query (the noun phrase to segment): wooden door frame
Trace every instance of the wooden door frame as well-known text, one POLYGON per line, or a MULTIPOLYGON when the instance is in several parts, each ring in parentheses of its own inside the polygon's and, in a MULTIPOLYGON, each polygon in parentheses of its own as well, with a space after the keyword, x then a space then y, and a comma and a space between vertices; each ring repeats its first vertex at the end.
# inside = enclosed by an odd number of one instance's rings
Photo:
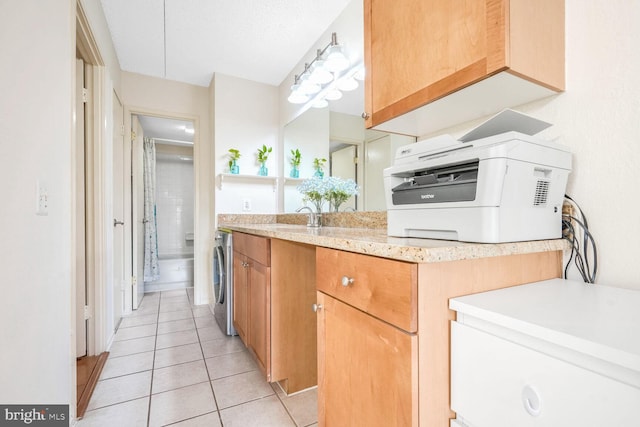
MULTIPOLYGON (((86 297, 90 310, 87 326, 87 355, 95 355, 107 350, 106 320, 107 301, 106 294, 107 285, 106 274, 106 233, 109 224, 106 214, 106 197, 105 142, 106 134, 99 124, 107 117, 104 104, 108 99, 106 92, 109 86, 104 62, 90 28, 89 22, 80 0, 76 0, 75 16, 73 20, 75 27, 74 51, 84 60, 86 68, 85 85, 88 93, 85 119, 86 151, 85 155, 86 185, 85 211, 86 219, 86 262, 87 292, 86 297)), ((76 408, 77 394, 75 326, 76 322, 76 269, 78 246, 75 241, 75 236, 70 236, 71 244, 71 263, 70 292, 71 296, 70 313, 73 337, 70 342, 71 379, 71 395, 70 420, 76 419, 76 408)), ((78 141, 74 123, 72 123, 71 164, 75 164, 80 154, 76 148, 78 141)), ((71 192, 71 229, 75 230, 78 219, 75 214, 75 206, 78 198, 74 188, 71 192)), ((72 58, 74 82, 76 78, 75 64, 76 54, 72 58)), ((76 93, 74 83, 71 96, 75 99, 76 93)), ((77 174, 74 167, 71 172, 73 180, 77 174)))
MULTIPOLYGON (((106 255, 103 250, 106 246, 105 232, 108 225, 105 198, 106 200, 105 139, 104 132, 100 125, 101 119, 107 114, 104 107, 107 82, 104 63, 80 0, 76 1, 76 47, 79 54, 89 68, 85 83, 88 93, 86 121, 87 149, 85 166, 87 175, 86 223, 87 237, 87 298, 91 311, 88 326, 87 355, 97 355, 106 349, 105 313, 106 299, 106 255)), ((74 244, 72 248, 74 262, 77 249, 74 244)), ((74 148, 72 155, 75 161, 77 154, 74 148)), ((75 292, 75 282, 71 281, 73 285, 75 292)))

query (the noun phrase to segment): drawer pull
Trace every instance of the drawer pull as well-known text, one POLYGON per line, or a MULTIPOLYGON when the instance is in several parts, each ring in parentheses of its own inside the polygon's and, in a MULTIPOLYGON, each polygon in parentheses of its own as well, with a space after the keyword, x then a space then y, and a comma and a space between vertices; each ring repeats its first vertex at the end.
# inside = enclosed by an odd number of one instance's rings
POLYGON ((317 312, 322 309, 322 305, 320 304, 313 304, 312 306, 312 310, 315 312, 317 312))
POLYGON ((523 389, 522 394, 522 399, 525 410, 532 416, 536 417, 540 415, 542 407, 542 401, 538 392, 530 385, 526 385, 523 389))
POLYGON ((341 280, 341 282, 342 286, 346 287, 350 284, 353 284, 354 282, 354 278, 350 278, 346 276, 343 276, 341 280))

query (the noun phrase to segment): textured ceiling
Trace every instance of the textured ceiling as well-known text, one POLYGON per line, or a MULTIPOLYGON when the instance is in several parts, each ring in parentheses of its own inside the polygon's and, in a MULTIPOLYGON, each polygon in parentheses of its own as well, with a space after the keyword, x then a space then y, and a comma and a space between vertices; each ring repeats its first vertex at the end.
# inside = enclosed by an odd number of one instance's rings
POLYGON ((127 71, 208 87, 214 72, 278 86, 288 74, 347 5, 350 0, 101 0, 121 68, 127 71))

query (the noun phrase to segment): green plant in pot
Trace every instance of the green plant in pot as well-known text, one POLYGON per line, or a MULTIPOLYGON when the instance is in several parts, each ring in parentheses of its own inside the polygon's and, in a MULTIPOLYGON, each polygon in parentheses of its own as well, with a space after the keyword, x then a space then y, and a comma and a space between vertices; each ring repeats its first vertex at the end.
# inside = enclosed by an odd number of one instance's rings
POLYGON ((314 158, 313 162, 315 171, 314 176, 316 177, 320 177, 320 178, 324 177, 324 173, 323 168, 327 160, 324 158, 314 158))
POLYGON ((229 162, 228 162, 230 173, 235 174, 239 174, 239 166, 237 165, 237 161, 241 156, 240 151, 237 149, 232 148, 228 150, 230 158, 229 162))
POLYGON ((268 147, 265 145, 263 145, 262 148, 258 148, 257 153, 257 159, 260 164, 259 175, 262 176, 268 176, 268 170, 265 164, 268 159, 269 155, 272 151, 272 147, 268 147))
POLYGON ((292 168, 290 172, 290 177, 293 178, 299 178, 299 168, 301 161, 301 154, 299 150, 300 149, 291 149, 291 158, 290 163, 291 161, 292 168))

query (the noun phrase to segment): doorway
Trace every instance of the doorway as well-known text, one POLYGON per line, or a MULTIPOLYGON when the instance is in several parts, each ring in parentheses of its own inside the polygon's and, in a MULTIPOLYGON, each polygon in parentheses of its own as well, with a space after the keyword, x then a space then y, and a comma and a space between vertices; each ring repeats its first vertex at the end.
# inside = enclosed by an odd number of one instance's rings
MULTIPOLYGON (((354 144, 337 141, 330 141, 330 176, 337 177, 344 179, 350 179, 359 185, 358 174, 358 154, 359 144, 354 144)), ((341 205, 341 210, 356 211, 358 204, 358 195, 351 197, 341 205)))
POLYGON ((133 112, 131 116, 132 140, 131 168, 132 172, 132 263, 135 280, 132 304, 134 308, 138 307, 145 293, 176 289, 192 288, 194 281, 195 205, 195 178, 194 155, 195 123, 190 119, 153 115, 142 112, 133 112), (148 170, 152 156, 155 175, 152 185, 148 170), (148 150, 153 150, 153 156, 148 150))

